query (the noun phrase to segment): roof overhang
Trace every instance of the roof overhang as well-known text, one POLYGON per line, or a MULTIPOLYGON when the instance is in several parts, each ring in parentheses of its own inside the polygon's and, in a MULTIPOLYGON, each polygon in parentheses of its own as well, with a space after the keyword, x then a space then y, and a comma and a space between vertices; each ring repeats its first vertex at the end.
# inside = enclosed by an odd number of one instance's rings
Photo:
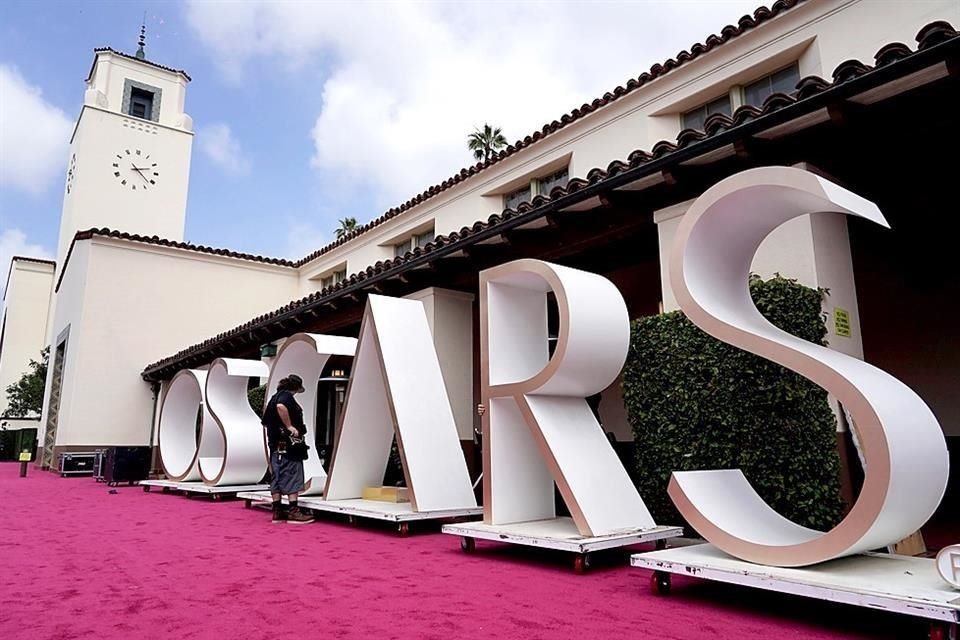
POLYGON ((742 107, 731 117, 710 117, 704 132, 683 131, 675 143, 660 142, 649 152, 635 151, 624 162, 614 161, 605 169, 594 169, 583 179, 572 179, 565 190, 555 190, 553 198, 536 197, 532 202, 496 215, 459 232, 436 238, 434 242, 394 260, 382 262, 350 276, 343 282, 306 297, 146 367, 141 376, 148 381, 167 380, 181 368, 203 365, 215 358, 238 353, 250 345, 275 340, 305 328, 325 314, 342 312, 345 308, 359 305, 368 293, 394 292, 404 296, 415 282, 430 287, 429 278, 412 279, 415 273, 439 273, 436 264, 468 260, 481 247, 509 243, 510 234, 533 233, 553 227, 564 216, 586 216, 591 210, 626 200, 637 204, 649 190, 688 184, 690 188, 676 190, 676 202, 694 196, 712 177, 707 170, 713 165, 737 158, 756 165, 784 162, 780 149, 803 147, 806 130, 823 125, 840 127, 903 94, 946 79, 954 91, 960 75, 960 36, 946 23, 934 23, 920 32, 918 50, 912 51, 903 45, 889 45, 878 52, 876 67, 849 60, 835 70, 833 83, 817 78, 804 79, 795 98, 775 93, 761 108, 742 107))

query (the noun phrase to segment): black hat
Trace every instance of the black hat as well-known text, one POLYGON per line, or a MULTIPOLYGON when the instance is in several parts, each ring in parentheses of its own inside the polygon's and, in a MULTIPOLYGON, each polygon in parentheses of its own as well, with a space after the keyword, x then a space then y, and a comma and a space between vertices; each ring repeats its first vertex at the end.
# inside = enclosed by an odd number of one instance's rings
POLYGON ((299 392, 305 391, 303 384, 302 378, 295 374, 290 374, 287 378, 290 384, 290 389, 299 392))

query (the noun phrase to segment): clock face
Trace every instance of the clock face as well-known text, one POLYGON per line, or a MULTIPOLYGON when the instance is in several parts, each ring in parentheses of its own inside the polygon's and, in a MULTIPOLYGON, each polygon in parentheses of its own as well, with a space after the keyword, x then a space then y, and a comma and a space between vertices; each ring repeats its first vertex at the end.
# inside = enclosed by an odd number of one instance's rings
POLYGON ((76 173, 77 158, 76 154, 72 154, 69 164, 68 169, 66 183, 66 193, 70 194, 76 173))
POLYGON ((155 187, 159 178, 159 172, 158 163, 152 159, 150 154, 136 148, 127 148, 116 154, 113 159, 111 169, 115 178, 121 187, 128 188, 133 191, 145 191, 155 187))

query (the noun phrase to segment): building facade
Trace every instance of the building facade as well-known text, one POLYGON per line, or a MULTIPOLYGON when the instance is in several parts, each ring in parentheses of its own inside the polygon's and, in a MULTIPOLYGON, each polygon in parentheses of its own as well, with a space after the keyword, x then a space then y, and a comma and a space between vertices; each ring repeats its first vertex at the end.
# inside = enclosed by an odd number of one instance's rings
MULTIPOLYGON (((948 169, 933 152, 956 141, 959 5, 948 0, 882 4, 865 0, 777 1, 532 133, 484 164, 469 167, 361 227, 358 231, 292 263, 182 243, 192 123, 183 111, 187 74, 109 50, 97 50, 71 153, 63 222, 48 340, 52 356, 43 422, 48 463, 57 451, 106 445, 153 443, 157 398, 178 370, 205 367, 217 357, 260 357, 261 348, 302 330, 356 336, 366 293, 408 296, 424 301, 467 460, 475 456, 473 405, 478 401, 477 272, 516 258, 540 258, 601 273, 618 285, 633 317, 676 308, 666 268, 672 236, 689 203, 713 183, 744 168, 775 164, 804 166, 876 201, 894 225, 886 234, 831 216, 813 216, 784 225, 763 245, 752 266, 761 275, 781 274, 831 291, 824 308, 830 346, 874 363, 911 385, 931 406, 949 437, 960 437, 960 400, 955 388, 960 364, 955 267, 930 226, 952 201, 948 169), (163 168, 159 186, 141 179, 146 153, 163 168), (130 207, 154 211, 157 215, 129 216, 130 207), (101 414, 115 397, 111 416, 101 414)), ((632 438, 616 383, 601 396, 600 411, 604 425, 626 446, 632 438)))

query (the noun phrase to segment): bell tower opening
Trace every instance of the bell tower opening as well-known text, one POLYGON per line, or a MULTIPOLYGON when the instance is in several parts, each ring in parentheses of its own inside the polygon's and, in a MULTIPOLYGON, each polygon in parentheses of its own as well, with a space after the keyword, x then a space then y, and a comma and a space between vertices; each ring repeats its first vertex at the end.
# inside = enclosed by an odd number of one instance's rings
POLYGON ((76 232, 94 228, 105 228, 137 235, 156 236, 175 241, 183 241, 193 133, 192 119, 184 112, 187 84, 191 81, 187 72, 147 59, 145 29, 141 28, 137 51, 133 56, 108 47, 95 49, 93 62, 86 83, 83 104, 71 141, 68 177, 65 185, 57 257, 57 264, 62 266, 76 232))

